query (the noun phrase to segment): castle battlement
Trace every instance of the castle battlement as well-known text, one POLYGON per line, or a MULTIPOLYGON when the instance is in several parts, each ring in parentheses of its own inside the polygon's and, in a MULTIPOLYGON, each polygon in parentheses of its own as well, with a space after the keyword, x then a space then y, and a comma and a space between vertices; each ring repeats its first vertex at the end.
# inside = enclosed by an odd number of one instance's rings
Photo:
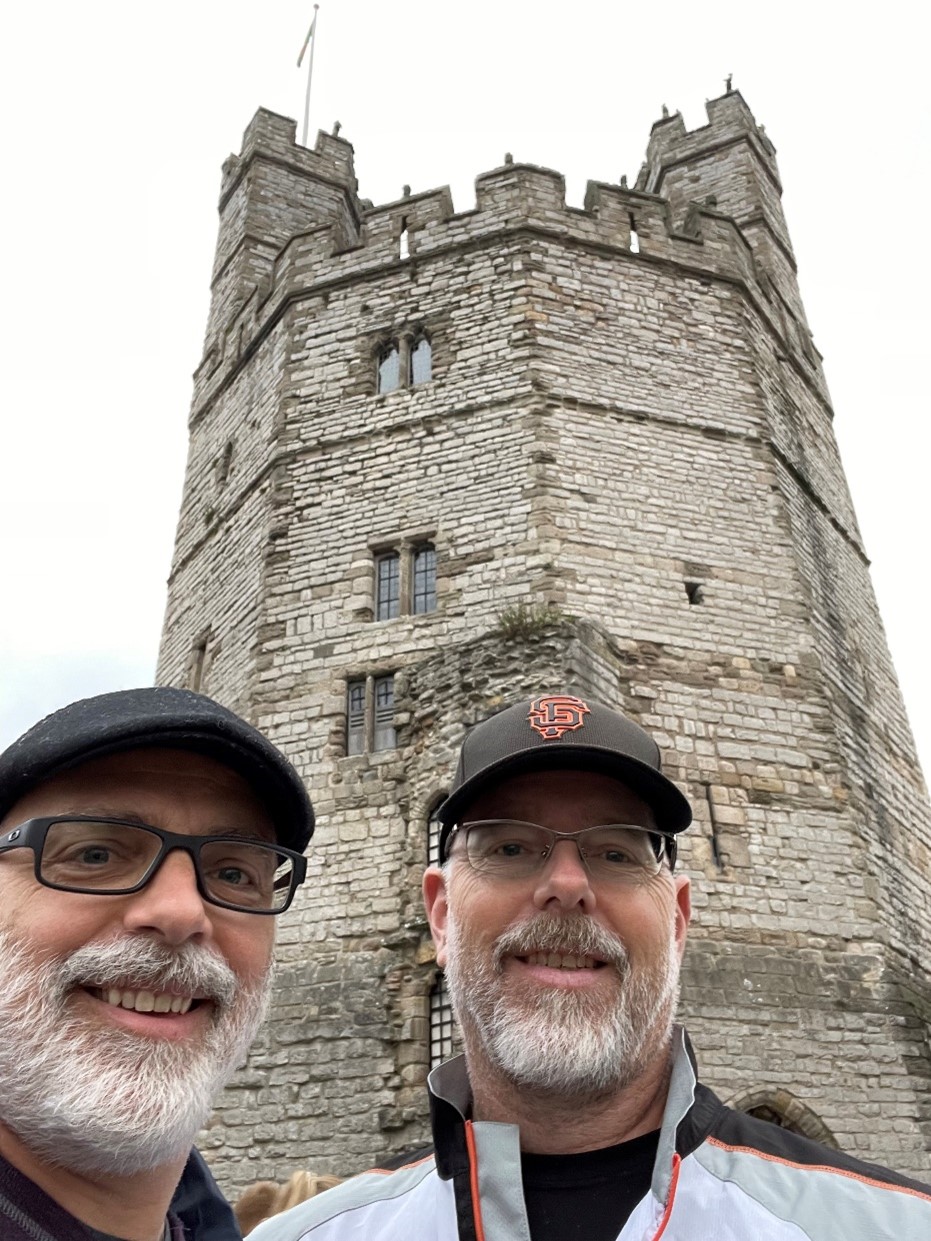
POLYGON ((214 302, 203 360, 196 373, 195 411, 202 407, 242 355, 246 344, 275 320, 295 298, 320 295, 349 281, 406 267, 415 279, 423 264, 443 259, 455 250, 491 244, 507 234, 598 249, 622 262, 672 263, 700 277, 737 283, 745 290, 778 339, 780 352, 796 364, 827 405, 827 393, 794 282, 794 261, 779 239, 780 225, 764 195, 753 197, 753 188, 766 181, 768 193, 778 189, 775 165, 742 98, 734 92, 708 104, 710 124, 688 134, 678 114, 654 125, 646 165, 636 188, 589 181, 582 209, 567 205, 563 174, 538 165, 509 162, 476 177, 476 208, 457 213, 447 186, 369 207, 358 200, 351 145, 339 137, 319 133, 313 151, 296 144, 296 123, 261 109, 245 132, 242 152, 224 165, 220 238, 214 282, 214 302), (729 168, 735 144, 744 144, 769 171, 748 176, 745 168, 726 178, 719 167, 729 168), (698 192, 712 182, 720 192, 690 196, 676 177, 687 168, 697 167, 698 192), (269 179, 278 183, 275 219, 268 220, 269 179), (646 186, 671 187, 671 197, 646 186))
POLYGON ((706 102, 707 125, 687 131, 680 111, 658 121, 652 127, 645 161, 637 182, 638 188, 661 187, 664 171, 672 165, 684 162, 713 148, 746 143, 753 149, 781 193, 782 188, 775 157, 775 148, 755 119, 739 91, 734 90, 706 102))
POLYGON ((221 211, 254 159, 278 159, 299 169, 306 175, 330 180, 354 192, 358 191, 353 162, 353 147, 348 141, 335 135, 318 131, 315 147, 311 149, 297 143, 297 126, 294 120, 260 107, 244 132, 240 155, 231 154, 223 165, 220 200, 221 211))

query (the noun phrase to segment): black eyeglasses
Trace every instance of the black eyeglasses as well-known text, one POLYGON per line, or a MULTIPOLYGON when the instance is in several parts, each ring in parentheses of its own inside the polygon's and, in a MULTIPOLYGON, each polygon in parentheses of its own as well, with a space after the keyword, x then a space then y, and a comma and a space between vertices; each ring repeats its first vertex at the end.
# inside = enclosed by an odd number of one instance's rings
POLYGON ((32 848, 35 860, 35 876, 42 885, 62 891, 102 895, 126 895, 140 890, 151 880, 168 853, 179 848, 192 858, 199 892, 204 900, 219 907, 255 914, 278 914, 287 909, 306 874, 306 858, 301 854, 277 845, 230 835, 201 836, 181 834, 110 818, 75 816, 34 817, 0 837, 0 854, 15 848, 32 848))
POLYGON ((664 858, 672 871, 676 857, 675 835, 658 832, 638 825, 615 824, 590 826, 573 833, 563 833, 535 824, 509 820, 487 820, 455 825, 450 835, 446 856, 458 832, 465 837, 465 857, 473 870, 499 878, 525 878, 541 871, 559 840, 569 840, 575 844, 582 862, 593 878, 620 883, 636 883, 657 875, 662 869, 664 858))

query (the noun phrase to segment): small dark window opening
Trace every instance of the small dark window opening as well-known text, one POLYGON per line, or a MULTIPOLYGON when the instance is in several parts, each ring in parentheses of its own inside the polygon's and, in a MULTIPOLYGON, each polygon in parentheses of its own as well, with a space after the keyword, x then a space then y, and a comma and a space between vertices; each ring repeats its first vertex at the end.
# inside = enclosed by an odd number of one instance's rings
POLYGON ((397 345, 392 343, 383 347, 378 353, 377 374, 377 393, 385 393, 396 390, 400 385, 400 355, 397 345))
POLYGON ((453 1035, 454 1027, 453 1012, 444 977, 440 974, 431 990, 429 999, 430 1009, 430 1067, 435 1067, 443 1061, 450 1058, 453 1053, 453 1035))
POLYGON ((410 354, 410 385, 416 385, 428 382, 432 379, 432 346, 426 335, 421 335, 413 342, 410 354))
POLYGON ((199 692, 203 688, 208 638, 205 636, 198 640, 192 649, 188 682, 188 686, 191 690, 199 692))
POLYGON ((400 609, 400 557, 398 553, 387 553, 376 557, 376 620, 385 620, 398 617, 400 609))
POLYGON ((629 248, 632 253, 640 253, 640 246, 639 237, 636 226, 635 215, 631 212, 629 215, 630 233, 630 239, 629 248))
POLYGON ((393 675, 374 679, 374 698, 375 708, 373 749, 376 751, 394 748, 396 744, 396 735, 394 720, 393 675))
POLYGON ((692 605, 701 605, 704 601, 704 588, 702 583, 693 581, 685 581, 684 585, 689 604, 692 605))
POLYGON ((409 236, 407 224, 407 218, 403 217, 401 221, 401 230, 399 240, 399 256, 402 260, 410 257, 409 244, 409 236))
POLYGON ((719 835, 719 829, 710 785, 706 784, 704 788, 709 812, 710 836, 710 844, 713 862, 719 871, 724 871, 724 861, 722 856, 719 835))
POLYGON ((425 545, 415 550, 413 560, 413 579, 412 610, 413 614, 423 614, 436 609, 436 553, 432 545, 425 545))
POLYGON ((796 1133, 802 1133, 788 1119, 775 1109, 765 1104, 747 1109, 746 1114, 796 1133))
POLYGON ((347 690, 347 754, 354 755, 363 753, 365 749, 365 692, 366 688, 364 680, 348 683, 347 690))
POLYGON ((226 443, 226 445, 217 463, 217 468, 216 473, 218 485, 223 486, 228 480, 231 470, 234 451, 234 445, 232 439, 226 443))

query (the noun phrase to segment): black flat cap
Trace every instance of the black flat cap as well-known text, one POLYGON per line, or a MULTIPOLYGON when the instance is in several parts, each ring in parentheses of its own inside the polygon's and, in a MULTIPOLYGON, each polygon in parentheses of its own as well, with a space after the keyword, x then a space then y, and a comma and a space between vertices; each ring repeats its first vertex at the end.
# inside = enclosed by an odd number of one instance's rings
POLYGON ((275 826, 280 844, 303 852, 314 830, 314 811, 302 779, 282 753, 246 721, 206 696, 175 687, 148 687, 109 693, 77 701, 44 718, 0 754, 0 819, 31 788, 53 775, 87 761, 128 750, 154 746, 193 751, 211 757, 237 772, 255 790, 275 826))
POLYGON ((439 808, 436 816, 441 823, 440 858, 444 858, 450 831, 471 802, 489 786, 508 777, 532 771, 568 769, 597 771, 614 777, 638 794, 652 808, 659 831, 677 833, 689 826, 692 816, 690 804, 678 789, 661 771, 661 756, 657 744, 647 732, 619 712, 601 704, 566 694, 546 694, 514 705, 475 725, 467 734, 461 748, 458 768, 450 796, 439 808))

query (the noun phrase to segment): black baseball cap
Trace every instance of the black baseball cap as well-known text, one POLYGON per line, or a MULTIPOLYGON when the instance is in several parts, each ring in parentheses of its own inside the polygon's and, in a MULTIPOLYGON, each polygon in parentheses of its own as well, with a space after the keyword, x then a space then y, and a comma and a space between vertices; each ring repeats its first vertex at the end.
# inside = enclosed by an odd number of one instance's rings
POLYGON ((693 817, 688 800, 661 771, 661 756, 657 744, 648 733, 619 712, 601 704, 566 694, 546 694, 512 705, 471 728, 463 743, 452 791, 435 815, 441 823, 440 855, 443 859, 451 830, 469 804, 490 785, 510 776, 546 769, 570 769, 596 771, 614 777, 638 794, 652 808, 659 831, 677 833, 688 827, 693 817))
POLYGON ((95 758, 139 748, 154 746, 192 751, 211 757, 235 771, 251 786, 268 811, 281 845, 303 852, 313 833, 316 816, 301 777, 278 749, 246 721, 208 697, 189 690, 170 687, 147 687, 108 693, 74 702, 42 719, 0 754, 0 819, 28 791, 47 778, 95 758))

